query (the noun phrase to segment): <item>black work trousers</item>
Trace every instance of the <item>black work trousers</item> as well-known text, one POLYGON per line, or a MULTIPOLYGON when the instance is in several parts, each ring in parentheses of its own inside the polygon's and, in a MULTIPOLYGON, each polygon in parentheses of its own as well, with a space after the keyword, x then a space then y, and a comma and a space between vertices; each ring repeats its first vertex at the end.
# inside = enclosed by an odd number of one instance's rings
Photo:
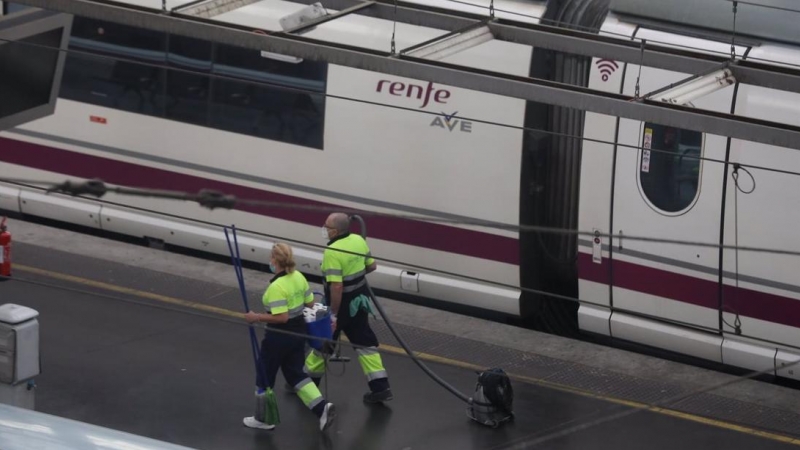
MULTIPOLYGON (((337 318, 337 330, 334 336, 334 340, 338 339, 340 333, 344 333, 352 344, 363 347, 372 347, 376 348, 380 345, 374 332, 369 325, 369 313, 365 310, 359 310, 354 317, 350 317, 349 312, 349 304, 345 304, 340 309, 344 311, 337 318)), ((381 392, 390 388, 390 385, 387 377, 369 380, 368 384, 372 392, 381 392)), ((364 350, 356 350, 360 357, 364 350)))
POLYGON ((377 338, 369 324, 369 314, 364 310, 359 310, 354 318, 349 316, 349 305, 343 305, 341 309, 345 311, 337 317, 337 330, 334 339, 338 339, 339 333, 344 333, 350 342, 356 345, 368 347, 378 347, 379 343, 377 338))
MULTIPOLYGON (((261 344, 260 359, 263 369, 265 386, 259 386, 259 388, 274 388, 277 371, 281 369, 285 379, 293 387, 307 377, 303 370, 305 355, 305 342, 304 338, 267 330, 261 344)), ((291 330, 295 332, 303 332, 306 330, 291 330)))

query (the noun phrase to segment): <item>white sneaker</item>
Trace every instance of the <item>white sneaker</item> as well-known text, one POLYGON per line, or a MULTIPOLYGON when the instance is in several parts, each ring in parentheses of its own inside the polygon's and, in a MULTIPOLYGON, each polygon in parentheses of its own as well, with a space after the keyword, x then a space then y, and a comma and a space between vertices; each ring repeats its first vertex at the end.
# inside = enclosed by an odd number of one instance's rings
POLYGON ((331 425, 335 418, 335 406, 331 403, 327 403, 320 418, 320 430, 323 431, 331 425))
POLYGON ((250 428, 269 430, 275 429, 275 425, 271 425, 257 420, 253 416, 247 417, 243 419, 244 425, 250 428))

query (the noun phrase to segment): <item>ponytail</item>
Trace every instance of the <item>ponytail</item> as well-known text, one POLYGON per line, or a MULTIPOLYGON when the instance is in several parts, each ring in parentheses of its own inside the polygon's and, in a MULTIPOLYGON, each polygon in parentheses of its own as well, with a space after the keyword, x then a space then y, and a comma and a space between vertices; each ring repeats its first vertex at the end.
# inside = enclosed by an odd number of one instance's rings
POLYGON ((275 259, 278 264, 284 268, 287 273, 291 273, 296 269, 296 264, 293 258, 293 253, 291 248, 288 244, 282 243, 278 243, 273 246, 272 255, 275 259))

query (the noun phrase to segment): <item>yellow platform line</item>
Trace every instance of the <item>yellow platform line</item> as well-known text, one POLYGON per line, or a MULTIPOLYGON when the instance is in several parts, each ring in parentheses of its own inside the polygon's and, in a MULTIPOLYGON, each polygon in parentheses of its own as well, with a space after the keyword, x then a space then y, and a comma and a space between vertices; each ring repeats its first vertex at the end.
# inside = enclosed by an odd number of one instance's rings
POLYGON ((227 309, 158 294, 98 281, 23 265, 15 264, 13 268, 18 271, 26 272, 51 278, 74 283, 86 286, 148 299, 170 304, 213 313, 236 318, 243 318, 244 314, 227 309))
MULTIPOLYGON (((800 446, 800 439, 745 426, 661 407, 653 407, 644 403, 598 394, 593 392, 533 377, 509 373, 509 377, 515 380, 548 388, 638 409, 645 409, 657 413, 690 421, 746 434, 784 443, 800 446)), ((15 264, 14 269, 20 271, 108 291, 149 299, 164 303, 236 318, 243 319, 244 314, 227 309, 112 284, 24 265, 15 264)), ((415 352, 416 356, 423 360, 475 371, 482 371, 486 368, 472 363, 426 353, 415 352)), ((405 355, 404 349, 394 346, 381 344, 381 348, 389 353, 405 355)))

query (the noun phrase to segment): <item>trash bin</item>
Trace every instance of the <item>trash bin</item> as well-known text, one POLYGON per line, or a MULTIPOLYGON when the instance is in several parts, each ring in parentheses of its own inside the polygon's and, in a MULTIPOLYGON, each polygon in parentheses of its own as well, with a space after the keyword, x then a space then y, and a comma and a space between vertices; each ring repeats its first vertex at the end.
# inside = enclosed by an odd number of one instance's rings
POLYGON ((0 308, 0 403, 5 403, 24 408, 33 409, 33 378, 40 374, 39 335, 38 311, 24 306, 13 304, 2 304, 0 308))

